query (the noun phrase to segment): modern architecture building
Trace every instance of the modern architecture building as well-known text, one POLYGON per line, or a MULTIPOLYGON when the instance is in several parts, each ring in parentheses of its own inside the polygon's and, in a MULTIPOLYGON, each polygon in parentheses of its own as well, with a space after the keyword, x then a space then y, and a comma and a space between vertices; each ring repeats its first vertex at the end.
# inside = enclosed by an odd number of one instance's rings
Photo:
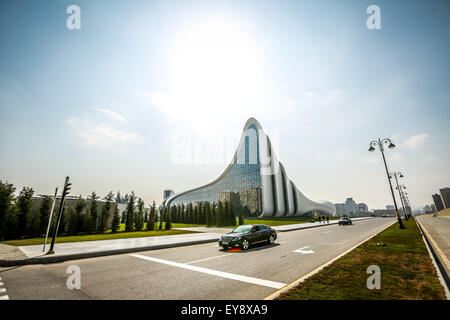
POLYGON ((230 164, 220 176, 212 182, 194 189, 174 194, 163 201, 162 206, 186 204, 197 201, 212 202, 216 203, 221 200, 226 200, 238 202, 238 206, 247 207, 253 215, 263 217, 278 216, 294 216, 322 214, 333 216, 336 212, 334 205, 326 201, 313 201, 304 196, 293 182, 289 179, 283 166, 278 160, 275 154, 270 140, 256 119, 250 118, 246 123, 236 151, 230 164))
POLYGON ((441 196, 438 194, 433 194, 432 196, 435 207, 437 211, 445 210, 444 209, 444 205, 441 196))
POLYGON ((441 197, 445 208, 450 208, 450 188, 441 188, 440 191, 441 197))
POLYGON ((175 193, 172 189, 165 189, 163 192, 163 200, 164 200, 171 196, 175 193))

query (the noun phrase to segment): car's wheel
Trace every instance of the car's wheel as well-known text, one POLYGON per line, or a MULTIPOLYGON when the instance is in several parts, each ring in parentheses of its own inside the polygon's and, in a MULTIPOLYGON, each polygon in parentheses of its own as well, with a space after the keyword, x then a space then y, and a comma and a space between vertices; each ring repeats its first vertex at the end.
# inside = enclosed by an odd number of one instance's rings
POLYGON ((228 248, 228 246, 222 246, 224 250, 227 250, 228 248))
POLYGON ((270 235, 269 239, 268 240, 269 244, 272 244, 270 245, 274 244, 274 242, 275 240, 273 235, 270 235))
POLYGON ((246 239, 244 239, 242 243, 242 248, 243 250, 247 250, 248 249, 250 244, 248 240, 246 239))

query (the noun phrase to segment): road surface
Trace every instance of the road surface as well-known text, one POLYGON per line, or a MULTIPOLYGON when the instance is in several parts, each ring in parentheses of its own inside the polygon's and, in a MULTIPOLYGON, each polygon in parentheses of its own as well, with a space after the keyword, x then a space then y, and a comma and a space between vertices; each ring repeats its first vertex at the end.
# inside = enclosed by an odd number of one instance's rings
POLYGON ((393 223, 393 218, 377 218, 355 222, 353 226, 341 226, 333 225, 317 228, 279 233, 275 246, 265 245, 252 248, 248 251, 226 252, 216 245, 212 243, 118 255, 69 261, 55 264, 0 268, 0 278, 9 299, 177 299, 181 300, 230 299, 263 299, 286 285, 307 274, 393 223), (81 288, 69 290, 66 283, 69 276, 66 272, 70 265, 79 266, 81 273, 81 288))

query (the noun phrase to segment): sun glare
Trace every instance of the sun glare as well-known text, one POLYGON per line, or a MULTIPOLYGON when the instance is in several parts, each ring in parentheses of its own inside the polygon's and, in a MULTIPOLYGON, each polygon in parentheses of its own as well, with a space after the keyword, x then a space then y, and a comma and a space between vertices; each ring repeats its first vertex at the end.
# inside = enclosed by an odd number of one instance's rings
POLYGON ((169 58, 171 97, 170 107, 172 111, 188 118, 194 113, 197 118, 200 114, 203 119, 219 116, 229 118, 234 111, 234 115, 244 108, 249 111, 257 107, 262 91, 263 76, 260 50, 256 46, 252 37, 248 34, 243 26, 231 20, 212 18, 186 27, 178 36, 173 46, 172 54, 169 58))

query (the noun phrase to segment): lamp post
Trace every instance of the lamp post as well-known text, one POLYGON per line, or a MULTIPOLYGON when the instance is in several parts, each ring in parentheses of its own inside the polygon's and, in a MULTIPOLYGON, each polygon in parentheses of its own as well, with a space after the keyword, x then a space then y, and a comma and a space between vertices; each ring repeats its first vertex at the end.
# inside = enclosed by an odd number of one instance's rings
POLYGON ((404 196, 402 195, 402 191, 398 183, 398 178, 402 178, 404 177, 401 172, 393 172, 390 177, 394 176, 396 183, 396 189, 398 190, 400 199, 402 204, 402 209, 404 213, 405 219, 407 222, 408 220, 408 216, 406 210, 404 199, 404 196))
POLYGON ((391 149, 395 147, 395 146, 390 139, 386 138, 382 140, 380 139, 370 142, 370 148, 367 150, 370 152, 375 151, 375 146, 378 146, 381 152, 389 184, 397 216, 399 229, 405 229, 400 216, 396 202, 394 193, 387 165, 385 158, 384 151, 384 146, 382 145, 388 144, 388 148, 391 149))

